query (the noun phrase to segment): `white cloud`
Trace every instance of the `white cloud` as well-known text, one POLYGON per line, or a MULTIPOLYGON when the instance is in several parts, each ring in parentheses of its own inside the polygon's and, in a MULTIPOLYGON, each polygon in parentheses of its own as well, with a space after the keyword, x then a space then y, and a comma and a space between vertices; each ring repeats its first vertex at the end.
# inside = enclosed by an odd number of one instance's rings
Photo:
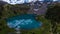
POLYGON ((19 1, 15 0, 10 0, 12 1, 6 0, 2 0, 11 4, 16 4, 19 3, 17 4, 22 3, 25 1, 23 0, 17 0, 19 1))
POLYGON ((55 1, 59 1, 57 0, 52 0, 55 1))
POLYGON ((45 1, 43 0, 38 0, 41 1, 45 1))
MULTIPOLYGON (((12 1, 6 0, 2 0, 11 4, 19 4, 24 3, 24 1, 28 2, 26 3, 34 1, 35 2, 37 0, 17 0, 19 1, 15 0, 10 0, 12 1)), ((38 0, 41 1, 45 1, 43 0, 38 0)), ((52 0, 55 1, 59 1, 57 0, 52 0)))

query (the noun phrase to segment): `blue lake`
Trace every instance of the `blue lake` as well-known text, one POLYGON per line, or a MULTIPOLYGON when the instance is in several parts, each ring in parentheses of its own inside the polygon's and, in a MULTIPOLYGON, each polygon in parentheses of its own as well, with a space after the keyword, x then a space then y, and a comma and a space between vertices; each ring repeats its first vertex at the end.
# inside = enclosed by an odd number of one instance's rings
POLYGON ((7 25, 11 28, 16 28, 25 29, 29 29, 40 28, 42 25, 43 24, 35 19, 36 15, 34 14, 20 14, 22 15, 12 17, 7 19, 7 25))

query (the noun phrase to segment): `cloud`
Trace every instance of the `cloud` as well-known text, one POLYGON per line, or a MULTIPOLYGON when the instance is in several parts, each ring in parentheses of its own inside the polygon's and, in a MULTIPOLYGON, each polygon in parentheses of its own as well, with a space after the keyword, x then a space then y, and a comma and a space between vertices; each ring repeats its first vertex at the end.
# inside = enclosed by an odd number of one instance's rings
MULTIPOLYGON (((9 3, 10 4, 20 4, 25 2, 26 1, 28 3, 29 2, 36 1, 36 0, 9 0, 11 1, 7 0, 2 0, 9 3)), ((38 0, 41 1, 45 1, 43 0, 38 0)), ((55 1, 59 1, 57 0, 52 0, 55 1)))
POLYGON ((57 0, 52 0, 55 1, 59 1, 57 0))
POLYGON ((17 4, 24 3, 26 1, 27 2, 31 2, 33 0, 2 0, 11 4, 17 4))

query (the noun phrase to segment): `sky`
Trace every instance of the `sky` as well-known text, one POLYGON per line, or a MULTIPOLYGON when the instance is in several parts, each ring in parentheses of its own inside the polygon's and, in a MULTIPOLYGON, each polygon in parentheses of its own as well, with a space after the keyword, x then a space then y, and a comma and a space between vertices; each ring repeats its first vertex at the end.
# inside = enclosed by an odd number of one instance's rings
POLYGON ((20 4, 20 3, 24 3, 24 1, 26 1, 27 3, 32 1, 36 1, 36 0, 27 0, 27 1, 26 0, 11 0, 9 1, 9 0, 2 0, 11 4, 20 4), (11 2, 10 2, 11 1, 11 2))
MULTIPOLYGON (((11 2, 8 0, 2 0, 11 4, 15 4, 24 3, 25 0, 17 0, 19 1, 15 0, 11 0, 11 2)), ((31 0, 27 1, 29 2, 33 1, 31 0)))
MULTIPOLYGON (((9 0, 2 0, 11 4, 21 4, 21 3, 24 3, 24 1, 26 1, 26 0, 10 0, 10 1, 9 0), (11 2, 10 2, 11 1, 11 2)), ((36 0, 27 0, 27 3, 32 1, 36 1, 36 0)), ((39 0, 39 1, 43 1, 43 0, 39 0)), ((57 1, 57 0, 53 0, 53 1, 57 1)))

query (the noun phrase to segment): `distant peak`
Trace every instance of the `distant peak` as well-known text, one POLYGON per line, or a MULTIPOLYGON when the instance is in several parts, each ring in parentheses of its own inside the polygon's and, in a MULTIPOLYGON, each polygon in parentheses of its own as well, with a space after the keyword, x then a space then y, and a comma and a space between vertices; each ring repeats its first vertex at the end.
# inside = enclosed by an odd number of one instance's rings
POLYGON ((8 3, 0 0, 0 5, 8 4, 8 3))

